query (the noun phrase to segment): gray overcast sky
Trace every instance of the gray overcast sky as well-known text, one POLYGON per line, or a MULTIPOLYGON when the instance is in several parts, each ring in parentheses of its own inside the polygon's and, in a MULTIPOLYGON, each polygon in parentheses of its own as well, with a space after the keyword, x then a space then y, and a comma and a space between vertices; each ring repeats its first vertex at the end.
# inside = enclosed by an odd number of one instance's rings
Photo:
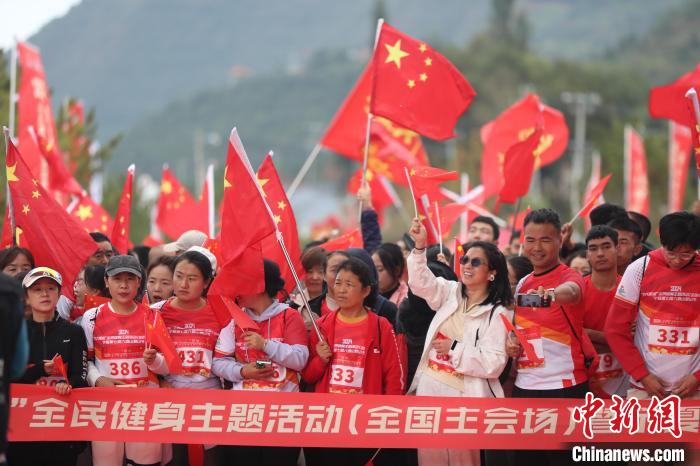
POLYGON ((74 5, 80 2, 80 0, 0 0, 0 11, 4 12, 0 16, 0 48, 6 49, 12 46, 15 37, 20 40, 25 40, 51 20, 64 14, 74 5))

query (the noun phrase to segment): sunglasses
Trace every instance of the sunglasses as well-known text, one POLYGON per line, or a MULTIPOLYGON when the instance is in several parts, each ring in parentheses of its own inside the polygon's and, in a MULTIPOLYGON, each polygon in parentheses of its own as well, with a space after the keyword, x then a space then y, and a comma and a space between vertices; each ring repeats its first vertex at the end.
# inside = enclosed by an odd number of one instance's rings
POLYGON ((463 265, 471 264, 472 267, 476 268, 480 266, 486 262, 483 261, 479 258, 473 258, 470 260, 465 254, 460 260, 460 264, 463 265))

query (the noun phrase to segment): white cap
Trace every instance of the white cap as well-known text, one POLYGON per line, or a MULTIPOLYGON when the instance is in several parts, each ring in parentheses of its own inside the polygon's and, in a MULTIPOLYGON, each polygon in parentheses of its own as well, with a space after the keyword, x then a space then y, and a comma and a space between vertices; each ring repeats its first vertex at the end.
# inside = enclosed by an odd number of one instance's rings
POLYGON ((181 235, 175 242, 168 243, 163 246, 163 251, 170 253, 174 253, 178 254, 183 252, 194 246, 203 246, 208 237, 206 234, 198 230, 188 230, 181 235))
POLYGON ((184 252, 188 252, 192 251, 197 252, 203 255, 210 261, 212 268, 213 274, 216 274, 217 268, 217 260, 215 256, 212 252, 205 248, 200 246, 192 246, 184 252))

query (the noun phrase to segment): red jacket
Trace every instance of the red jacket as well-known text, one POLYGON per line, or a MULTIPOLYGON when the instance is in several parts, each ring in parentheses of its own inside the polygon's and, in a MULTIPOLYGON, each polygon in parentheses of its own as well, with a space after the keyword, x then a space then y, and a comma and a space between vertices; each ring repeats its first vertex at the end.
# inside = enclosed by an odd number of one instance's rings
MULTIPOLYGON (((369 311, 368 318, 369 337, 364 369, 363 388, 363 394, 380 394, 401 395, 405 393, 404 378, 404 369, 399 360, 396 338, 392 326, 387 319, 369 311)), ((321 393, 327 393, 330 375, 330 364, 323 361, 315 350, 319 339, 313 330, 310 335, 309 350, 310 355, 308 363, 302 373, 302 377, 306 382, 315 384, 315 391, 321 393)), ((337 312, 333 312, 324 316, 316 322, 326 342, 333 342, 337 312)))

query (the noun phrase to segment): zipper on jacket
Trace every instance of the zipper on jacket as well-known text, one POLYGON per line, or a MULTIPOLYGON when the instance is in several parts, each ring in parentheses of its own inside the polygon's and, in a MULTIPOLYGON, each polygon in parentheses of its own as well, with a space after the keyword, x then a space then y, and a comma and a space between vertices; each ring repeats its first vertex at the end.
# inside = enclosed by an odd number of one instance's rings
POLYGON ((43 360, 46 360, 47 358, 46 336, 46 322, 41 322, 42 328, 42 335, 43 333, 42 343, 43 353, 42 351, 43 356, 43 360))

